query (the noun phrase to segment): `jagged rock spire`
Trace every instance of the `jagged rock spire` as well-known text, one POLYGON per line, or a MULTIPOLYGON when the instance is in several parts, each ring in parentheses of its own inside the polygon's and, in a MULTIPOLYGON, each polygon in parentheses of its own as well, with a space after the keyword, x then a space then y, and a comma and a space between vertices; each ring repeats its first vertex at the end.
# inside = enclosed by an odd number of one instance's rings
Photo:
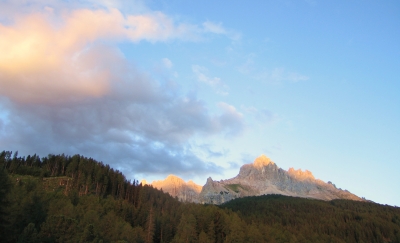
POLYGON ((260 168, 266 166, 270 164, 276 164, 269 159, 271 158, 269 158, 263 154, 262 155, 255 159, 253 165, 258 168, 260 168))

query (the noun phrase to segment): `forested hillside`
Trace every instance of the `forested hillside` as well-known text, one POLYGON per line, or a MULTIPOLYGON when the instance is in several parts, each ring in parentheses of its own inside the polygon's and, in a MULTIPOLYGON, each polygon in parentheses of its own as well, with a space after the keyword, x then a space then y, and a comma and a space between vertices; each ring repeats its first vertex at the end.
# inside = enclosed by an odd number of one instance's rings
POLYGON ((294 242, 307 242, 307 240, 314 242, 341 242, 400 242, 400 208, 385 206, 373 203, 363 202, 348 200, 339 200, 325 201, 301 198, 295 198, 279 195, 268 195, 264 196, 243 198, 231 201, 221 207, 230 209, 238 213, 245 223, 250 224, 263 225, 265 230, 269 231, 273 235, 280 236, 283 232, 286 239, 290 239, 294 242))
POLYGON ((400 242, 400 208, 380 205, 372 203, 338 200, 327 202, 323 201, 288 197, 274 195, 237 199, 220 206, 182 203, 167 194, 148 186, 143 186, 136 181, 128 181, 121 172, 93 159, 82 156, 52 155, 42 158, 36 155, 19 158, 18 153, 3 151, 0 155, 0 242, 228 242, 400 242))

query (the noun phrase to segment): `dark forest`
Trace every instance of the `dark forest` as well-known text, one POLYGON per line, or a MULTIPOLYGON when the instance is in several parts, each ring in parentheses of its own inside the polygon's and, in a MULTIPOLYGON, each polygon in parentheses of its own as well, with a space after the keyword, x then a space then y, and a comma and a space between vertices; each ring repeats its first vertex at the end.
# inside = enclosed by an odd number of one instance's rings
POLYGON ((135 180, 128 180, 121 172, 93 159, 78 155, 50 155, 42 158, 36 155, 18 156, 18 152, 2 151, 0 155, 0 242, 174 242, 344 242, 400 242, 400 208, 368 202, 361 202, 345 200, 324 201, 275 195, 270 195, 237 199, 219 206, 182 203, 168 194, 147 185, 144 186, 135 180))

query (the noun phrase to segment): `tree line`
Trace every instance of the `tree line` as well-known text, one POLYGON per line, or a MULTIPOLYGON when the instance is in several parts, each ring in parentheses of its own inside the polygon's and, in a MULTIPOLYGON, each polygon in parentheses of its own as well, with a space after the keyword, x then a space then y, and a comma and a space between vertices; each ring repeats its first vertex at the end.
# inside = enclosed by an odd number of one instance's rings
POLYGON ((365 202, 359 202, 343 200, 325 201, 296 198, 274 195, 237 199, 220 206, 183 203, 165 193, 150 186, 140 184, 137 180, 129 181, 121 172, 93 159, 78 155, 51 155, 41 158, 37 155, 19 156, 17 152, 3 151, 0 155, 0 236, 1 242, 170 242, 303 242, 400 242, 400 208, 365 202))

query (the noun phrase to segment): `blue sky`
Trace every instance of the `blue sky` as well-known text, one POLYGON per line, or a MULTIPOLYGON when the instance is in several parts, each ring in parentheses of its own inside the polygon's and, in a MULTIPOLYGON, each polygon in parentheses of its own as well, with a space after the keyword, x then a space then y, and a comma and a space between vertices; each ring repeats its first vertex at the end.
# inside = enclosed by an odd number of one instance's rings
POLYGON ((333 183, 357 195, 383 204, 400 205, 399 185, 400 157, 400 4, 396 1, 249 1, 245 2, 185 1, 57 1, 36 0, 32 1, 1 1, 0 6, 0 81, 0 145, 2 149, 16 151, 22 154, 77 153, 93 157, 121 170, 131 179, 161 179, 172 173, 203 185, 209 175, 218 180, 235 176, 242 164, 252 162, 258 155, 265 154, 284 170, 290 167, 311 170, 316 178, 333 183))

